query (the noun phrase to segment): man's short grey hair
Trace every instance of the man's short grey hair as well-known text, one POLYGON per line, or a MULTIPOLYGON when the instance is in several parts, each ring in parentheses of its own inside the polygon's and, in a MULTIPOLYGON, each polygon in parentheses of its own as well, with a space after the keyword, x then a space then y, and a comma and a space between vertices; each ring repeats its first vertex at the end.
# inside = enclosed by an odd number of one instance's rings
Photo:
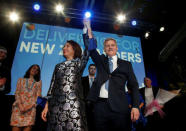
POLYGON ((105 43, 109 41, 109 40, 113 40, 116 44, 117 46, 117 43, 115 39, 113 38, 108 38, 104 40, 104 46, 105 44, 105 43))

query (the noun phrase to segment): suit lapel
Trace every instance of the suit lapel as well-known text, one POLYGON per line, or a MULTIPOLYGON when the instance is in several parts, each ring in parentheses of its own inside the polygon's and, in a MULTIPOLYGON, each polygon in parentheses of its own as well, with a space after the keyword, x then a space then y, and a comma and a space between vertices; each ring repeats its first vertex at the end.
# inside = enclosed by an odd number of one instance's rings
POLYGON ((103 60, 104 58, 104 64, 105 70, 109 73, 110 73, 108 60, 108 57, 104 55, 103 60))
POLYGON ((89 89, 90 87, 89 80, 89 76, 86 77, 87 81, 86 79, 87 83, 89 89))

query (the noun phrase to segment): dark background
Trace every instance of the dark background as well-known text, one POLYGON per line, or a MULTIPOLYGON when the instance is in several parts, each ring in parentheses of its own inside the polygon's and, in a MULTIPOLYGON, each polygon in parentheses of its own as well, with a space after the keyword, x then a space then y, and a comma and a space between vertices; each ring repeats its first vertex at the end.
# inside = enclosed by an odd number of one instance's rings
POLYGON ((177 79, 185 80, 185 74, 186 74, 184 61, 185 59, 185 38, 186 34, 185 27, 184 23, 186 22, 184 17, 185 9, 183 1, 154 0, 60 0, 0 0, 0 28, 1 44, 8 48, 8 61, 10 68, 13 61, 14 56, 20 33, 23 22, 32 22, 36 23, 69 27, 82 29, 83 12, 87 9, 91 10, 93 14, 92 19, 92 26, 93 30, 103 32, 114 33, 120 35, 124 35, 140 37, 143 51, 144 62, 147 76, 149 76, 155 81, 154 84, 159 85, 164 85, 164 80, 177 79), (21 17, 20 21, 16 23, 12 23, 7 16, 8 12, 15 11, 19 12, 19 16, 21 17), (54 12, 54 8, 56 3, 61 3, 65 6, 64 15, 58 15, 54 12), (126 13, 127 20, 122 24, 116 24, 116 15, 121 12, 126 13), (32 7, 35 2, 40 3, 41 5, 41 10, 38 12, 34 11, 32 7), (173 41, 169 44, 168 48, 172 47, 173 49, 168 49, 167 52, 160 56, 160 53, 163 49, 170 41, 173 41), (137 26, 133 27, 130 23, 132 19, 137 19, 137 26), (150 33, 150 37, 147 39, 145 39, 144 35, 148 30, 150 33), (160 32, 159 29, 162 26, 166 27, 164 32, 160 32), (181 68, 181 72, 179 75, 176 68, 181 68), (178 36, 173 40, 172 40, 175 35, 178 36), (69 18, 71 22, 66 22, 69 18), (174 67, 179 65, 180 64, 182 65, 179 67, 174 67), (178 33, 181 29, 183 32, 178 33), (166 76, 167 73, 171 74, 166 76), (160 61, 161 58, 164 61, 160 61), (175 77, 173 78, 167 78, 170 77, 175 77))

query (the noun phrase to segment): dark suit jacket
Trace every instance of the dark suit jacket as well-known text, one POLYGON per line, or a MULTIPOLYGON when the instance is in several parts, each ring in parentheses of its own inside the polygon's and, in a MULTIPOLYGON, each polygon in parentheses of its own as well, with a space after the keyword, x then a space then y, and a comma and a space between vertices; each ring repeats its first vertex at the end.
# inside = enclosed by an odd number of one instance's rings
POLYGON ((116 112, 124 113, 128 112, 128 103, 127 98, 125 94, 125 88, 124 88, 127 81, 127 86, 131 88, 132 94, 132 99, 133 107, 139 107, 139 92, 138 87, 139 87, 134 73, 132 67, 131 63, 124 60, 118 58, 118 66, 111 74, 109 70, 108 58, 104 55, 99 55, 99 53, 95 49, 90 51, 90 55, 93 61, 96 65, 97 69, 97 74, 96 79, 93 84, 91 88, 88 96, 87 99, 91 101, 95 102, 98 100, 101 86, 109 79, 108 99, 108 101, 112 110, 116 112))
POLYGON ((86 99, 88 95, 90 89, 89 82, 89 77, 87 76, 83 77, 82 77, 81 81, 82 80, 83 89, 84 99, 86 99))

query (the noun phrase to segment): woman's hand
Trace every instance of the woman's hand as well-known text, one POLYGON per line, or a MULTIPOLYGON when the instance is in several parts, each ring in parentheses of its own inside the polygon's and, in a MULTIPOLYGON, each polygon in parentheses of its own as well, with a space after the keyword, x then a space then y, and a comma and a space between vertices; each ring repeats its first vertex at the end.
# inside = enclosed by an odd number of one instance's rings
POLYGON ((25 110, 22 104, 18 104, 18 106, 19 108, 22 113, 26 111, 25 110))
POLYGON ((47 102, 44 109, 41 114, 41 118, 44 119, 42 120, 46 122, 47 120, 46 115, 47 117, 48 107, 48 102, 47 102))

